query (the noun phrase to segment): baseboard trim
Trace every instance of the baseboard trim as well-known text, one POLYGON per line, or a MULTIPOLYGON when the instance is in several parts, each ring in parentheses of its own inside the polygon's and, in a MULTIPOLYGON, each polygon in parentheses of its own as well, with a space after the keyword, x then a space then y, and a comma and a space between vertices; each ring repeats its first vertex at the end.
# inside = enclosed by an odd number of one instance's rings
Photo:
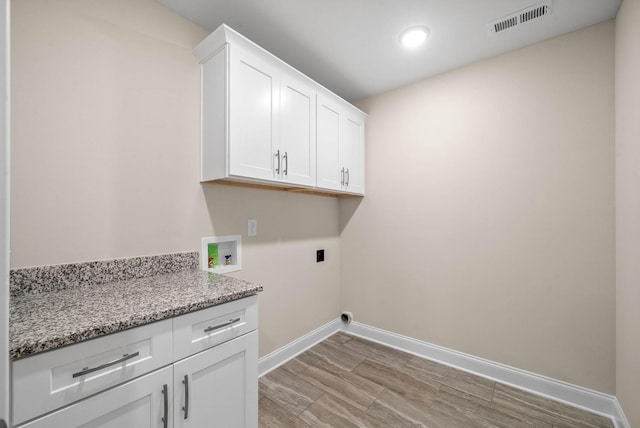
POLYGON ((378 343, 451 366, 537 394, 611 418, 616 428, 630 428, 619 403, 615 396, 605 394, 540 375, 515 368, 429 343, 356 322, 342 327, 343 331, 378 343))
POLYGON ((258 362, 258 369, 259 377, 261 377, 303 352, 337 332, 341 330, 342 323, 339 319, 335 319, 280 348, 260 358, 258 362))
POLYGON ((615 428, 631 428, 631 426, 625 415, 621 406, 621 405, 617 399, 615 397, 616 416, 611 418, 614 420, 615 428))

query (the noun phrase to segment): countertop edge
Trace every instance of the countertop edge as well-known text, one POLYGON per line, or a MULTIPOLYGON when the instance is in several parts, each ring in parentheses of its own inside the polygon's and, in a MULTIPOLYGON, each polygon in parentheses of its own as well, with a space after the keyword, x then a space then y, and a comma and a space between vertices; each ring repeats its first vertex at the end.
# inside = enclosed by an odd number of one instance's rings
MULTIPOLYGON (((155 322, 175 317, 237 300, 257 294, 263 290, 263 286, 243 280, 225 277, 227 288, 208 295, 204 293, 195 293, 193 300, 183 299, 178 302, 171 302, 160 305, 152 304, 136 313, 118 313, 115 317, 107 316, 85 323, 84 327, 77 330, 61 329, 58 333, 53 329, 51 335, 42 338, 43 334, 28 334, 29 328, 41 324, 28 319, 17 330, 16 337, 12 337, 10 342, 9 357, 11 361, 18 361, 28 357, 78 343, 149 324, 155 322)), ((153 282, 162 277, 155 277, 144 280, 153 282)), ((61 304, 60 314, 64 314, 64 306, 61 304)), ((149 299, 154 300, 156 295, 151 295, 149 299)), ((119 283, 120 287, 126 283, 119 283)), ((194 280, 196 284, 200 281, 194 280)))
POLYGON ((67 346, 75 344, 142 326, 194 312, 255 295, 264 290, 261 285, 254 290, 248 290, 229 297, 225 297, 194 303, 186 307, 180 307, 173 310, 163 311, 142 317, 139 319, 132 319, 128 325, 123 326, 121 321, 97 326, 70 334, 65 336, 54 337, 42 342, 33 342, 19 343, 17 350, 15 346, 10 349, 10 357, 11 361, 17 361, 35 355, 67 346))

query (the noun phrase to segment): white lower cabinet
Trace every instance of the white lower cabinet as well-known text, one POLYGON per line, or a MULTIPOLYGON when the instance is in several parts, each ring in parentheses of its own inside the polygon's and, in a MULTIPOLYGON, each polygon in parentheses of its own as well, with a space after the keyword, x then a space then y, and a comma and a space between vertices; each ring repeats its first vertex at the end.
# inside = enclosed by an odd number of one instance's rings
POLYGON ((13 426, 20 428, 141 428, 204 427, 237 428, 256 428, 258 424, 258 362, 257 295, 133 329, 40 354, 14 362, 12 388, 14 403, 13 426))
POLYGON ((192 428, 209 427, 232 428, 257 427, 258 420, 257 349, 257 330, 245 335, 180 361, 174 365, 174 427, 179 428, 192 428))
POLYGON ((169 366, 139 378, 103 392, 28 423, 20 426, 26 428, 73 428, 77 427, 90 428, 142 428, 171 427, 171 395, 170 387, 173 382, 173 368, 169 366))

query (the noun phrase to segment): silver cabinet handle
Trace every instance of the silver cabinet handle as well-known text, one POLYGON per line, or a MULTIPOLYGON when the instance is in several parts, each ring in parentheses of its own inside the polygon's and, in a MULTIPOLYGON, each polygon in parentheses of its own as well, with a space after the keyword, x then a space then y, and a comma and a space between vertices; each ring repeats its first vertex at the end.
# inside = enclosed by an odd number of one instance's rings
POLYGON ((73 373, 72 377, 74 378, 98 371, 106 368, 123 362, 136 357, 139 356, 139 352, 136 352, 132 354, 125 354, 120 358, 93 368, 85 368, 79 372, 73 373))
POLYGON ((168 395, 167 384, 165 384, 164 383, 162 391, 163 397, 164 404, 163 402, 164 415, 161 420, 163 423, 163 428, 167 428, 168 426, 168 395))
POLYGON ((204 331, 204 333, 206 333, 234 324, 241 320, 239 319, 241 318, 237 318, 233 319, 230 319, 228 322, 213 326, 211 326, 207 327, 204 331))
POLYGON ((285 176, 288 174, 288 152, 285 151, 283 158, 283 159, 285 162, 285 164, 283 172, 285 176))
POLYGON ((345 185, 348 186, 350 181, 350 177, 349 170, 347 167, 346 172, 346 180, 345 185))
POLYGON ((181 408, 184 412, 184 420, 188 419, 189 409, 189 401, 190 403, 189 396, 189 385, 188 374, 186 374, 182 382, 184 384, 185 390, 185 405, 181 408))
POLYGON ((275 156, 277 159, 277 167, 275 170, 276 174, 280 174, 281 161, 280 160, 280 150, 278 149, 275 155, 275 156))
POLYGON ((341 170, 341 185, 344 185, 345 183, 345 170, 343 167, 341 170))

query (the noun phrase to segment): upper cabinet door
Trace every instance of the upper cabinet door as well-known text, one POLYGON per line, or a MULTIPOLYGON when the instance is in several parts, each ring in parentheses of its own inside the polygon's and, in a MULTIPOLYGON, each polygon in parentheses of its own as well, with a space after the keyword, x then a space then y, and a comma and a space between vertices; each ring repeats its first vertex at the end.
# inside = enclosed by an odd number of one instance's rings
POLYGON ((232 143, 229 146, 229 175, 234 176, 266 180, 273 180, 277 178, 278 163, 282 164, 281 153, 279 159, 277 150, 279 115, 279 71, 273 63, 257 53, 251 52, 238 46, 230 46, 230 86, 229 90, 230 106, 229 118, 230 122, 229 138, 232 143))
POLYGON ((344 119, 343 124, 344 128, 342 133, 343 137, 341 141, 341 165, 345 168, 344 175, 343 190, 356 194, 364 194, 364 119, 359 113, 347 112, 344 119))
POLYGON ((318 93, 317 114, 317 187, 323 189, 341 191, 343 180, 343 172, 340 165, 340 159, 341 115, 339 105, 332 100, 318 93))
POLYGON ((282 72, 281 77, 280 114, 281 125, 280 132, 280 150, 282 154, 282 169, 280 177, 283 181, 293 184, 312 186, 316 185, 316 89, 308 82, 290 73, 282 72))
POLYGON ((317 187, 322 189, 333 190, 359 195, 364 195, 364 114, 345 103, 318 93, 317 134, 317 187))

